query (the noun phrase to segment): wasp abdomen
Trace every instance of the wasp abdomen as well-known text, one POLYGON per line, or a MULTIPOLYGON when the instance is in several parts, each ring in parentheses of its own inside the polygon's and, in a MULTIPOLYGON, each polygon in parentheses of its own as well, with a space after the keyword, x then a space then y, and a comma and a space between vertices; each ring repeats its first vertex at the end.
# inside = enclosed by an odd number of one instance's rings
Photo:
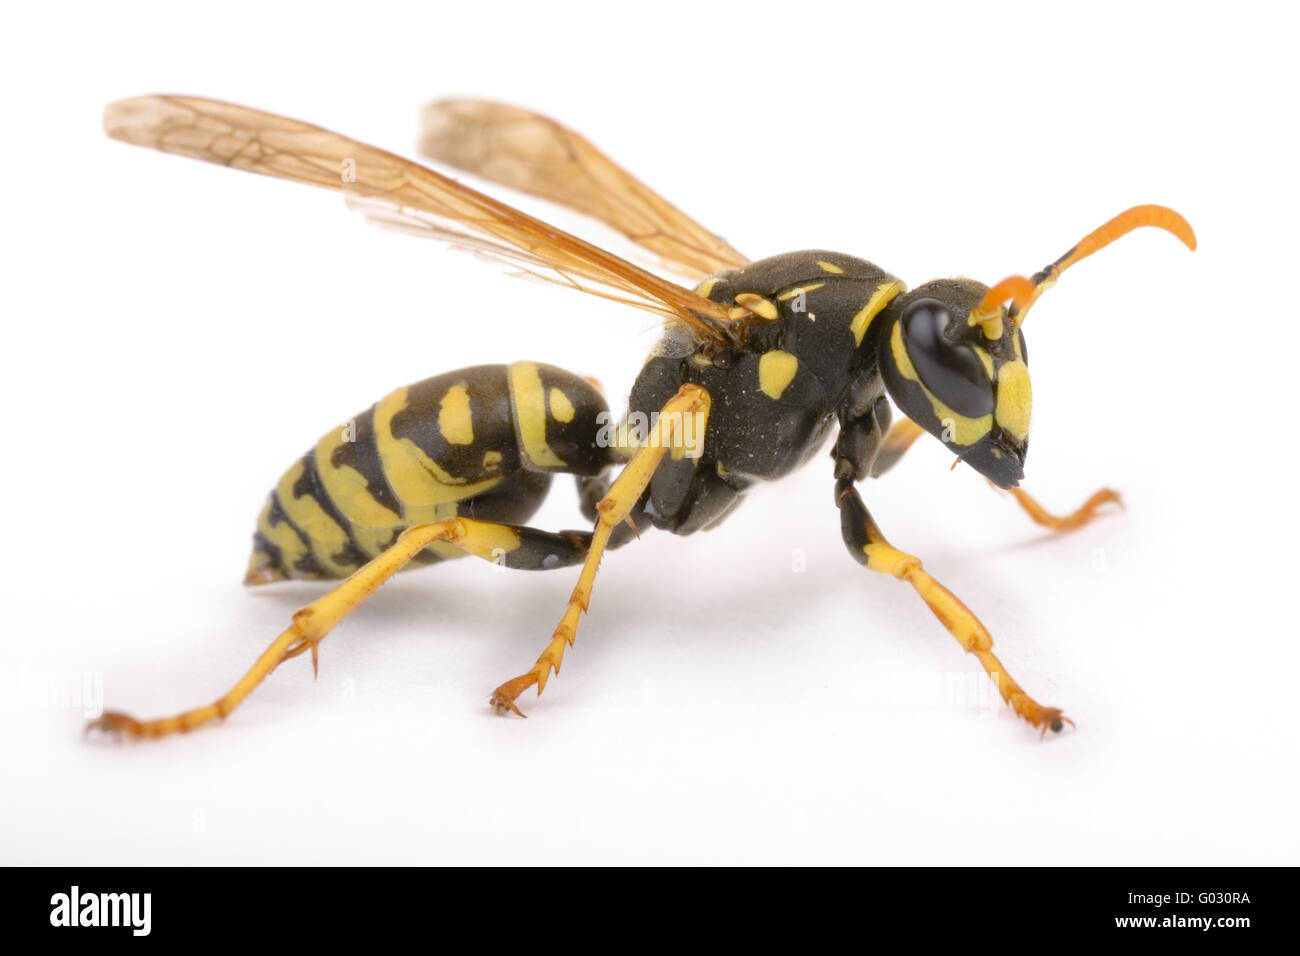
MULTIPOLYGON (((521 361, 510 365, 476 366, 436 376, 392 392, 367 411, 329 431, 282 476, 259 517, 245 584, 260 584, 288 578, 343 578, 390 546, 404 528, 458 515, 513 524, 525 522, 542 503, 554 472, 596 476, 613 460, 613 450, 596 441, 609 410, 599 391, 584 378, 548 365, 521 361)), ((437 542, 416 559, 420 564, 463 555, 463 551, 437 542)))

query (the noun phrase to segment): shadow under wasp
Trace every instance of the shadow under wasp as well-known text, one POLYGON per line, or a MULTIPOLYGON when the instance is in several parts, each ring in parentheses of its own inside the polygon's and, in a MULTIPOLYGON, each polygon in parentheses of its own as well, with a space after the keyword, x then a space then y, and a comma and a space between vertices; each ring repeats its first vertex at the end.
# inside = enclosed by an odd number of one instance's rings
POLYGON ((1136 206, 1109 220, 1032 277, 1013 276, 989 287, 970 279, 936 279, 911 289, 875 264, 843 253, 814 249, 751 261, 620 168, 582 136, 539 114, 492 102, 444 99, 426 106, 420 149, 435 160, 602 220, 696 285, 685 287, 417 163, 318 127, 242 106, 197 97, 152 95, 115 102, 105 110, 104 127, 113 138, 219 164, 341 191, 370 217, 493 256, 526 273, 663 316, 666 332, 634 382, 621 426, 608 429, 609 407, 592 379, 529 360, 459 369, 399 389, 324 437, 282 476, 259 517, 245 583, 259 585, 290 578, 345 580, 300 610, 239 681, 214 703, 151 721, 109 711, 92 726, 141 738, 186 731, 228 714, 280 663, 317 648, 332 628, 402 567, 471 555, 512 568, 542 570, 581 565, 579 577, 551 639, 532 668, 498 686, 489 699, 496 708, 520 714, 516 699, 530 687, 540 694, 576 636, 603 555, 651 527, 684 536, 717 526, 758 482, 777 480, 807 463, 832 435, 834 495, 845 545, 860 565, 909 583, 966 651, 975 655, 1010 708, 1044 733, 1071 723, 1058 708, 1040 705, 1013 679, 995 654, 990 633, 967 606, 882 533, 855 486, 888 471, 921 434, 929 432, 995 486, 1011 491, 1033 520, 1056 531, 1078 529, 1119 496, 1103 488, 1071 514, 1055 517, 1019 488, 1028 444, 1031 392, 1022 322, 1037 299, 1067 269, 1137 227, 1159 226, 1195 249, 1194 231, 1178 213, 1158 205, 1136 206), (549 531, 527 526, 557 474, 573 474, 588 530, 549 531), (905 417, 890 428, 892 401, 905 417))

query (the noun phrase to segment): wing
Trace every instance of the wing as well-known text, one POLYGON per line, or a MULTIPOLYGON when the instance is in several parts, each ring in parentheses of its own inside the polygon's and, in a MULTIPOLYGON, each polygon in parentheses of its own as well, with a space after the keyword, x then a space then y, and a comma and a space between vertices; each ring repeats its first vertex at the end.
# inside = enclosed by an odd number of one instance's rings
POLYGON ((747 264, 746 258, 724 241, 693 220, 612 161, 581 135, 542 115, 500 103, 467 99, 447 99, 431 102, 423 109, 420 149, 424 155, 507 186, 570 207, 606 223, 660 257, 666 264, 694 279, 747 264))
POLYGON ((375 209, 386 209, 388 220, 413 220, 458 244, 470 244, 554 281, 654 311, 684 323, 700 340, 726 341, 729 306, 714 302, 608 252, 414 162, 316 126, 242 106, 209 99, 174 95, 150 95, 113 102, 105 108, 104 127, 112 138, 244 170, 343 191, 375 215, 375 209))

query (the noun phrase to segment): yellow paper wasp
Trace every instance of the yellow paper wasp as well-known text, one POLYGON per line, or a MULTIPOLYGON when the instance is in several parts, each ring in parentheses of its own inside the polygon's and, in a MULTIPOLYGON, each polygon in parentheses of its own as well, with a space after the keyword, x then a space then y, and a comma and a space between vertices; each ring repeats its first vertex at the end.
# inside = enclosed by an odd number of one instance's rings
POLYGON ((373 217, 490 253, 545 279, 661 314, 668 328, 634 383, 622 427, 604 428, 609 412, 600 390, 579 374, 528 361, 460 369, 396 390, 344 426, 331 430, 282 476, 258 521, 246 582, 254 586, 288 578, 347 579, 302 609, 238 682, 213 704, 147 722, 109 712, 94 726, 144 738, 185 731, 227 715, 280 663, 310 650, 315 667, 320 640, 402 567, 471 554, 513 568, 540 570, 581 565, 578 581, 551 639, 534 666, 493 691, 493 705, 518 714, 517 697, 534 685, 539 695, 573 642, 603 554, 653 526, 682 536, 717 526, 756 482, 776 480, 811 460, 835 428, 833 478, 845 545, 860 564, 910 584, 964 649, 977 657, 1007 703, 1034 727, 1059 731, 1069 718, 1029 697, 994 654, 991 635, 966 605, 886 539, 858 493, 857 482, 885 473, 922 432, 929 432, 995 485, 1013 491, 1034 520, 1055 530, 1079 527, 1117 495, 1103 489, 1066 517, 1051 516, 1020 490, 1032 403, 1022 322, 1034 302, 1065 270, 1138 226, 1157 226, 1195 248, 1194 232, 1180 215, 1162 206, 1136 206, 1105 223, 1032 278, 1013 277, 990 287, 969 279, 939 279, 912 289, 873 263, 834 251, 798 251, 751 262, 621 169, 581 136, 536 113, 490 102, 449 99, 426 107, 421 149, 433 159, 594 216, 699 283, 690 290, 421 165, 309 124, 223 102, 184 96, 146 96, 113 103, 105 110, 105 130, 116 139, 229 166, 342 191, 373 217), (558 473, 574 474, 590 530, 550 532, 526 526, 558 473), (890 399, 907 416, 890 430, 890 399))

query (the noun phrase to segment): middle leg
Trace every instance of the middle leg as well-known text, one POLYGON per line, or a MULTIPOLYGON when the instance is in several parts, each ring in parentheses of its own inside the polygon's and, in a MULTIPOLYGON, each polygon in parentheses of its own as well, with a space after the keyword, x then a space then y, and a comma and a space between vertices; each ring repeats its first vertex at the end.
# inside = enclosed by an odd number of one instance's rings
POLYGON ((536 686, 538 695, 542 693, 552 672, 558 673, 566 648, 574 643, 579 621, 588 608, 599 563, 614 531, 628 518, 648 487, 665 452, 670 449, 676 457, 691 441, 683 431, 689 416, 693 423, 693 437, 703 439, 711 403, 709 393, 697 384, 684 384, 659 412, 656 424, 646 442, 637 449, 596 507, 597 519, 583 567, 566 609, 547 646, 530 670, 500 685, 491 695, 491 702, 496 709, 524 716, 515 702, 518 696, 530 687, 536 686))

